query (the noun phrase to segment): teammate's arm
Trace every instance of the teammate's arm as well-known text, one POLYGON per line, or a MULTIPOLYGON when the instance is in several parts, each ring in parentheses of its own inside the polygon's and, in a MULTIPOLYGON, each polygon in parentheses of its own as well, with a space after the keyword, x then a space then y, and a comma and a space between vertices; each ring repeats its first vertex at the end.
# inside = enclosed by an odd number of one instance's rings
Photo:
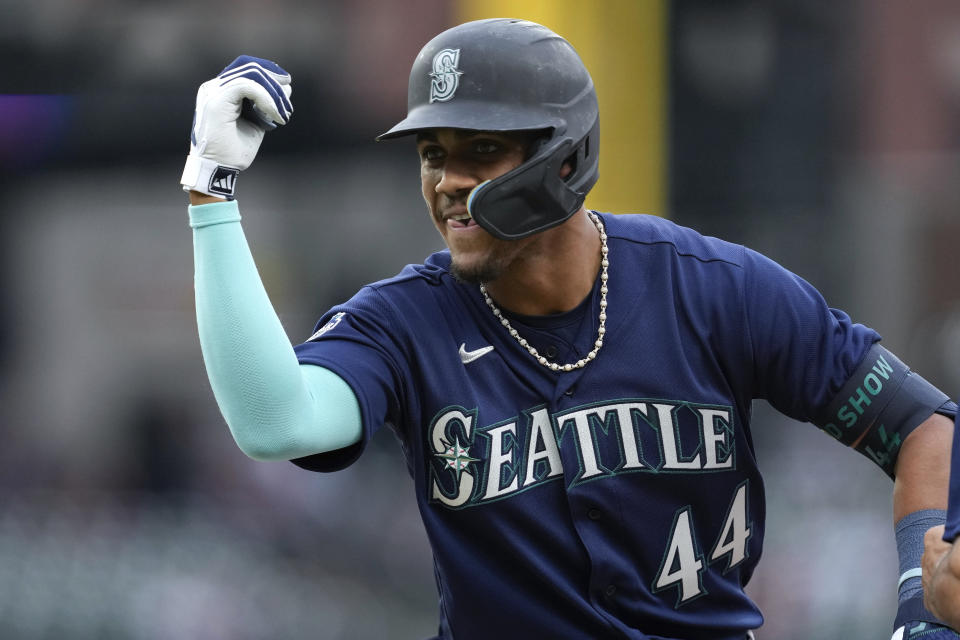
POLYGON ((250 165, 268 128, 264 114, 276 125, 285 123, 291 114, 289 74, 272 62, 243 56, 227 67, 218 77, 202 85, 198 94, 190 151, 181 182, 190 195, 190 225, 193 230, 197 316, 201 346, 210 382, 221 410, 240 448, 251 457, 262 459, 289 459, 346 447, 360 440, 362 422, 356 398, 347 383, 327 368, 300 364, 264 289, 243 232, 237 203, 232 200, 239 171, 250 165), (243 117, 245 100, 249 116, 243 117))
POLYGON ((922 577, 925 606, 935 615, 955 628, 960 628, 960 554, 957 550, 956 540, 960 534, 960 423, 960 415, 955 422, 951 458, 952 463, 946 520, 946 524, 929 529, 924 537, 924 552, 922 560, 922 577))
POLYGON ((922 564, 924 599, 925 605, 936 616, 951 626, 960 629, 960 552, 956 543, 944 541, 944 524, 927 530, 924 541, 925 545, 922 564))

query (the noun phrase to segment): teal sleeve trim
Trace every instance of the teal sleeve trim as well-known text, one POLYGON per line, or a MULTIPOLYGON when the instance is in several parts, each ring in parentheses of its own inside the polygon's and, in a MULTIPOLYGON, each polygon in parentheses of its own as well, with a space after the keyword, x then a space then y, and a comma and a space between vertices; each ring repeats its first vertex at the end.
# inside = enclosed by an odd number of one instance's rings
POLYGON ((188 206, 188 211, 190 222, 190 226, 195 229, 230 222, 238 222, 241 218, 236 200, 200 205, 192 205, 188 206))
POLYGON ((250 457, 262 460, 285 460, 343 448, 359 441, 363 432, 359 405, 353 392, 346 382, 332 371, 312 365, 300 365, 264 288, 242 229, 236 201, 190 206, 189 212, 194 242, 196 310, 201 348, 211 386, 220 409, 240 449, 250 457))

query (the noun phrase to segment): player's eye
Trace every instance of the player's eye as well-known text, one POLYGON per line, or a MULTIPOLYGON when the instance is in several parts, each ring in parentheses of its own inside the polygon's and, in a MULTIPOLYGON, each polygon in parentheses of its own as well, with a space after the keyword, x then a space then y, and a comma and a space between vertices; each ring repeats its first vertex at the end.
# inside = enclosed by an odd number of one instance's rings
POLYGON ((430 163, 434 163, 440 160, 444 157, 443 151, 440 147, 432 145, 425 145, 418 150, 422 161, 430 163))
POLYGON ((475 141, 473 146, 474 152, 483 155, 490 154, 498 152, 501 148, 500 144, 492 140, 483 139, 475 141))

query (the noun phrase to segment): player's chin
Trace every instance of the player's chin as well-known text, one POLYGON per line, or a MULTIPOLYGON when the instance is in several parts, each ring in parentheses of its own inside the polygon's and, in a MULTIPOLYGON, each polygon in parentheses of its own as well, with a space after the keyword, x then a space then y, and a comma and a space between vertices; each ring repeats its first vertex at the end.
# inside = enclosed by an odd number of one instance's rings
POLYGON ((458 255, 452 251, 452 256, 450 270, 451 274, 459 281, 472 284, 488 283, 497 279, 502 273, 502 266, 498 260, 485 257, 465 255, 458 255))

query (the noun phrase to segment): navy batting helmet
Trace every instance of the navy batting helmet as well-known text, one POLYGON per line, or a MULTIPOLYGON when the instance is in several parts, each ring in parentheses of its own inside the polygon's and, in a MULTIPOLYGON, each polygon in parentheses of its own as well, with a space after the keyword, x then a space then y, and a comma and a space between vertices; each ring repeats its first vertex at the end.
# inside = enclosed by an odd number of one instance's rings
POLYGON ((449 128, 498 132, 543 130, 543 137, 524 163, 503 175, 478 185, 471 193, 466 206, 476 223, 495 236, 504 239, 522 238, 563 223, 582 207, 585 196, 598 179, 598 107, 593 81, 573 47, 561 37, 539 24, 516 19, 489 19, 466 23, 442 32, 425 45, 412 66, 409 83, 407 117, 377 139, 393 138, 432 128, 449 128), (561 167, 566 161, 573 169, 565 178, 560 178, 561 167))

